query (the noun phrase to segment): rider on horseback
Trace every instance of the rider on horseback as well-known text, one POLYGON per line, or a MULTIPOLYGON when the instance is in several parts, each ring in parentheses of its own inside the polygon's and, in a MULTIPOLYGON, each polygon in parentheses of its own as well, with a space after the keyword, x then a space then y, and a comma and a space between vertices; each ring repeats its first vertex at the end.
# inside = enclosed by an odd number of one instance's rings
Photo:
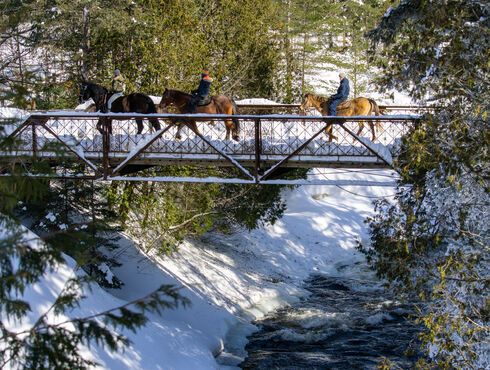
POLYGON ((188 108, 190 113, 194 113, 197 105, 205 105, 209 102, 209 98, 210 86, 213 80, 210 76, 207 69, 203 69, 201 75, 201 79, 198 88, 192 91, 192 96, 188 103, 188 108))
POLYGON ((329 98, 330 102, 328 112, 330 116, 337 116, 337 110, 336 112, 337 107, 342 101, 347 100, 350 90, 349 84, 349 80, 345 76, 343 73, 339 73, 340 83, 337 93, 329 98))
POLYGON ((111 92, 112 94, 109 99, 107 103, 108 110, 110 111, 112 103, 118 98, 122 96, 124 92, 125 88, 125 83, 124 78, 119 70, 115 70, 113 76, 112 81, 111 92))

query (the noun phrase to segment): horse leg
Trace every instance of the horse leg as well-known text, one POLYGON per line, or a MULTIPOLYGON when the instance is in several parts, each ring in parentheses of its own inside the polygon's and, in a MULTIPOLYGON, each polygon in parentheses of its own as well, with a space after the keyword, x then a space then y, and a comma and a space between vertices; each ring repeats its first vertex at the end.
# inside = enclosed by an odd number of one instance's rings
POLYGON ((239 137, 239 128, 240 128, 239 124, 239 120, 235 118, 235 119, 230 120, 232 121, 232 138, 236 141, 238 142, 240 140, 239 137))
POLYGON ((143 129, 143 126, 142 119, 135 119, 137 124, 137 134, 141 134, 143 129))
POLYGON ((333 141, 331 140, 335 140, 339 139, 334 135, 333 135, 332 131, 333 127, 333 124, 329 124, 325 130, 325 132, 329 137, 328 143, 329 141, 329 143, 333 141))
POLYGON ((359 136, 360 136, 361 133, 364 127, 364 123, 363 121, 359 121, 358 124, 358 130, 356 135, 359 136))
POLYGON ((199 132, 196 121, 194 120, 189 120, 188 123, 188 127, 192 129, 196 134, 199 133, 199 132))
POLYGON ((226 130, 226 133, 225 140, 230 140, 231 129, 232 125, 233 124, 231 120, 228 119, 224 121, 226 130))
POLYGON ((182 126, 185 124, 182 122, 180 122, 178 123, 177 132, 175 136, 175 141, 179 141, 181 139, 181 135, 180 130, 181 132, 182 126))
POLYGON ((159 131, 161 128, 161 126, 158 119, 154 118, 153 118, 149 120, 152 126, 155 131, 159 131))
POLYGON ((375 127, 373 122, 371 120, 369 123, 370 129, 372 133, 372 141, 374 142, 376 138, 375 127))
POLYGON ((100 118, 97 123, 96 127, 99 132, 103 135, 106 131, 110 134, 112 134, 112 120, 107 118, 100 118))
POLYGON ((175 136, 175 141, 177 141, 181 140, 182 136, 181 135, 181 130, 184 125, 186 125, 190 129, 196 132, 198 132, 197 125, 195 120, 190 120, 184 119, 186 120, 180 121, 178 123, 177 132, 175 136))
POLYGON ((96 128, 100 133, 101 134, 103 134, 104 133, 103 128, 103 118, 100 118, 97 123, 96 128))

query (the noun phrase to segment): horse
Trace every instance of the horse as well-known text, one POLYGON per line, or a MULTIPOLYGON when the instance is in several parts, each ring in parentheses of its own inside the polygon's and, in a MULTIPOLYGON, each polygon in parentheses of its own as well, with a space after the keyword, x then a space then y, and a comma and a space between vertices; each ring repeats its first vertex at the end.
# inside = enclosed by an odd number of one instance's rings
MULTIPOLYGON (((370 115, 374 112, 377 117, 382 113, 374 100, 362 97, 358 97, 351 100, 344 101, 337 106, 337 116, 355 116, 370 115)), ((310 93, 306 93, 301 104, 300 109, 303 113, 307 109, 305 108, 314 107, 324 116, 328 116, 328 110, 331 100, 322 96, 310 93)), ((368 123, 371 129, 373 142, 376 138, 375 125, 379 135, 381 132, 381 124, 378 120, 375 124, 370 121, 368 123)), ((333 139, 337 140, 336 136, 332 134, 332 125, 329 125, 325 130, 329 137, 330 143, 333 139)), ((357 135, 360 135, 364 127, 364 123, 362 120, 358 122, 359 127, 357 135)))
MULTIPOLYGON (((157 113, 156 107, 152 99, 147 95, 140 93, 130 93, 132 94, 122 96, 114 100, 110 108, 110 112, 117 113, 157 113)), ((83 81, 79 96, 79 102, 82 103, 91 98, 92 98, 95 104, 95 110, 105 113, 109 112, 107 105, 108 100, 113 93, 110 92, 104 87, 94 83, 83 81)), ((101 118, 96 126, 99 132, 103 133, 102 126, 104 122, 107 126, 110 134, 112 134, 112 120, 108 118, 101 118)), ((157 131, 161 129, 160 123, 157 118, 148 118, 153 128, 157 131)), ((141 134, 143 130, 142 118, 135 118, 137 125, 137 134, 141 134)))
MULTIPOLYGON (((192 96, 191 94, 177 90, 166 88, 163 94, 160 102, 157 106, 159 112, 162 112, 170 107, 176 108, 180 114, 190 113, 188 103, 192 96)), ((221 94, 217 95, 211 96, 209 105, 196 105, 195 113, 218 114, 236 115, 238 111, 236 104, 233 99, 221 94)), ((226 131, 225 141, 230 139, 230 134, 235 141, 239 141, 239 137, 240 129, 239 120, 234 118, 224 120, 226 131)), ((180 132, 184 124, 196 132, 198 132, 196 120, 192 119, 178 120, 178 127, 176 135, 176 140, 180 140, 181 137, 180 132)))

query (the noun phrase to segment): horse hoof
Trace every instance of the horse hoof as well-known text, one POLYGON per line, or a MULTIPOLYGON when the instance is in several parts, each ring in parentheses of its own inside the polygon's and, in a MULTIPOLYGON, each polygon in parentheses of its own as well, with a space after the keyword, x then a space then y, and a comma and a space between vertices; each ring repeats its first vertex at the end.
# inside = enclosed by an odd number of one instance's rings
POLYGON ((238 142, 239 141, 239 137, 237 136, 233 136, 233 140, 237 141, 238 142))

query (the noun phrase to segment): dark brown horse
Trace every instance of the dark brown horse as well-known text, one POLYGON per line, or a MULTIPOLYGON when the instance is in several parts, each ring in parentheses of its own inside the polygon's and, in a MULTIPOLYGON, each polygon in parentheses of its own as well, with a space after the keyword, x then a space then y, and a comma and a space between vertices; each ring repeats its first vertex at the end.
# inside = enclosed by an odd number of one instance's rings
MULTIPOLYGON (((138 93, 130 93, 132 94, 122 96, 116 99, 111 105, 110 112, 116 113, 157 113, 156 106, 150 97, 144 94, 138 93)), ((82 85, 79 96, 79 102, 82 103, 88 99, 92 98, 95 104, 95 110, 105 113, 109 112, 107 105, 107 102, 112 94, 105 87, 89 82, 84 81, 82 85)), ((108 132, 112 134, 112 120, 104 117, 100 119, 97 125, 97 129, 102 133, 102 125, 108 125, 108 132)), ((156 130, 160 130, 161 126, 157 118, 150 118, 149 120, 152 126, 156 130)), ((138 127, 137 134, 141 134, 143 130, 142 118, 135 118, 138 127)))
MULTIPOLYGON (((176 108, 180 114, 190 113, 188 103, 192 96, 193 95, 177 90, 166 88, 163 94, 160 102, 157 106, 159 113, 168 108, 176 108)), ((196 108, 194 113, 218 114, 237 115, 237 107, 234 100, 222 94, 211 97, 210 103, 206 105, 198 105, 196 108)), ((233 118, 231 119, 225 119, 226 135, 225 140, 230 140, 230 132, 234 141, 239 141, 240 128, 238 119, 233 118)), ((181 138, 180 131, 184 124, 197 132, 196 120, 192 119, 184 119, 178 121, 178 127, 176 136, 176 140, 181 138)))
MULTIPOLYGON (((379 107, 373 99, 360 97, 344 101, 339 105, 337 107, 337 116, 357 116, 372 115, 373 113, 378 117, 381 113, 379 107)), ((330 103, 330 99, 310 93, 306 93, 301 104, 300 109, 303 113, 307 109, 305 108, 314 107, 324 116, 328 116, 328 110, 330 103)), ((332 134, 332 125, 328 125, 326 132, 329 136, 329 142, 333 139, 337 140, 336 136, 332 134)), ((374 141, 376 137, 375 127, 373 121, 369 121, 368 123, 371 129, 372 135, 372 141, 374 141)), ((364 123, 362 120, 358 122, 359 127, 357 135, 360 135, 364 127, 364 123)), ((378 132, 378 136, 381 132, 381 125, 379 121, 376 121, 376 125, 378 132)))

